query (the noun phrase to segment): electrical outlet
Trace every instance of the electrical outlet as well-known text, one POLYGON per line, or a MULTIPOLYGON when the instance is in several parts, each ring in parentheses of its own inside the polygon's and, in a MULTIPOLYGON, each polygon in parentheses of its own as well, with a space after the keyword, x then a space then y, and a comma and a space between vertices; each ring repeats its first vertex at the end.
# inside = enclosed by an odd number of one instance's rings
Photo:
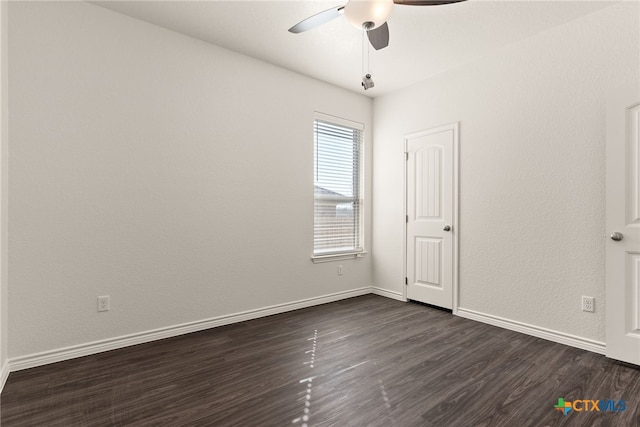
POLYGON ((595 312, 595 298, 593 297, 586 296, 582 296, 582 311, 589 312, 595 312))
POLYGON ((342 276, 343 274, 343 265, 338 265, 337 270, 337 272, 338 276, 342 276))
POLYGON ((109 311, 110 309, 110 297, 108 296, 99 296, 97 299, 97 310, 98 312, 109 311))

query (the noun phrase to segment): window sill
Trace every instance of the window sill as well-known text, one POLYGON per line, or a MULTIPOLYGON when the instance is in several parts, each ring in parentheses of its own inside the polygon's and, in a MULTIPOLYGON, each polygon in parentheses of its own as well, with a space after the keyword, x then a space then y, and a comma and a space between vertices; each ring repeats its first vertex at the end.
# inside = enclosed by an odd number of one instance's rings
POLYGON ((319 263, 351 259, 363 258, 367 253, 366 251, 360 251, 358 252, 349 252, 332 254, 322 255, 315 255, 311 256, 311 260, 315 263, 319 263))

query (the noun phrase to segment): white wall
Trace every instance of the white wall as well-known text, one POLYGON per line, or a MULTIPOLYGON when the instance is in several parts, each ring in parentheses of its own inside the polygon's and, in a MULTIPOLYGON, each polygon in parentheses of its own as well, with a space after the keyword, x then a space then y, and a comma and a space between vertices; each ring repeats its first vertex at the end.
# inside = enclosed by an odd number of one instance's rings
POLYGON ((478 312, 601 342, 605 339, 604 229, 605 99, 610 88, 640 79, 638 2, 609 7, 501 50, 483 59, 393 94, 375 99, 374 105, 374 284, 401 293, 403 280, 403 135, 460 120, 460 307, 478 312), (585 313, 579 309, 582 294, 596 297, 597 313, 585 313))
POLYGON ((9 357, 14 358, 105 339, 370 286, 371 282, 371 258, 343 261, 345 276, 337 277, 336 263, 311 263, 313 213, 312 140, 314 110, 365 123, 368 154, 367 193, 370 197, 372 100, 238 54, 86 3, 45 3, 17 2, 10 4, 10 57, 9 286, 9 357), (96 313, 96 296, 111 295, 111 312, 96 313))
POLYGON ((8 170, 7 166, 8 158, 8 73, 8 18, 8 3, 0 0, 0 392, 8 374, 8 299, 7 294, 8 290, 7 283, 7 203, 8 197, 7 176, 8 170))

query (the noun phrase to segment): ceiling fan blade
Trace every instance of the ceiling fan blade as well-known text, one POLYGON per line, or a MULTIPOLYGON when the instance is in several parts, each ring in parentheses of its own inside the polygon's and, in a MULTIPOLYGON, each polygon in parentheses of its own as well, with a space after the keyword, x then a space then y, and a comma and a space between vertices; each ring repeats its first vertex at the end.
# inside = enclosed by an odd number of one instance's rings
POLYGON ((394 3, 399 5, 422 6, 429 6, 442 5, 461 2, 467 0, 393 0, 394 3))
POLYGON ((388 24, 385 22, 384 24, 374 29, 367 31, 367 35, 370 42, 373 47, 377 50, 387 47, 389 43, 389 31, 388 24))
POLYGON ((326 23, 340 16, 345 6, 339 6, 318 13, 312 16, 301 21, 295 25, 291 27, 288 31, 292 33, 299 33, 310 30, 321 25, 326 23))

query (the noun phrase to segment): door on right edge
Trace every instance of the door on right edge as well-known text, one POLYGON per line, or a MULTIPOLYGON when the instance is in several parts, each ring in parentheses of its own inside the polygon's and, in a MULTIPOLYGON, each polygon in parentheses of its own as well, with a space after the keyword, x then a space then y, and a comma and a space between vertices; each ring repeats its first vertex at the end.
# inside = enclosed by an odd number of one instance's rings
POLYGON ((635 85, 616 91, 610 95, 607 108, 606 171, 606 331, 606 357, 640 365, 640 88, 635 85))

